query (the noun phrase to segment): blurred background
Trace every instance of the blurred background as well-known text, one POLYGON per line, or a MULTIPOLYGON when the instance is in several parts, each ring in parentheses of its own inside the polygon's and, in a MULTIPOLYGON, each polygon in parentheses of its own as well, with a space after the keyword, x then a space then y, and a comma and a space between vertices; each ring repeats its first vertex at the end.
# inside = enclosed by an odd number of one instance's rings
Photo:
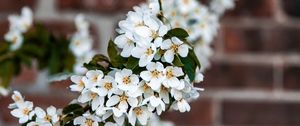
MULTIPOLYGON (((221 21, 221 28, 218 35, 215 39, 214 45, 215 53, 212 59, 212 66, 205 74, 205 81, 198 86, 206 88, 199 100, 191 103, 191 112, 182 114, 176 113, 168 113, 163 115, 164 119, 173 121, 176 125, 215 126, 300 126, 300 0, 236 0, 236 7, 232 10, 227 12, 221 21)), ((25 5, 31 7, 34 11, 35 21, 42 22, 46 24, 48 28, 58 34, 69 36, 76 30, 72 19, 79 13, 85 14, 88 19, 91 23, 91 30, 95 40, 95 48, 101 53, 106 53, 106 49, 107 41, 114 36, 114 29, 117 25, 118 21, 124 18, 124 14, 134 6, 144 1, 142 0, 0 0, 0 37, 8 31, 8 26, 7 15, 15 13, 19 13, 21 8, 25 5)), ((70 84, 70 81, 63 81, 54 83, 48 86, 46 77, 37 79, 37 76, 43 76, 33 68, 28 68, 24 67, 21 75, 15 78, 12 85, 13 89, 17 89, 25 95, 26 99, 33 101, 36 105, 44 107, 51 105, 62 107, 71 101, 71 98, 78 96, 70 92, 67 88, 70 84)), ((13 101, 9 97, 0 97, 0 126, 16 126, 17 120, 11 117, 7 108, 8 104, 13 101)))

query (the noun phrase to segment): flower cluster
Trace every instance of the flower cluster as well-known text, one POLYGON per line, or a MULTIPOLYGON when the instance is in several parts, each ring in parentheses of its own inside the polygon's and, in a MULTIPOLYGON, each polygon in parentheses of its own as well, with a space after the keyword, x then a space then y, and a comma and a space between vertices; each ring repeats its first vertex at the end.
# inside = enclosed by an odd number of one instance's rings
POLYGON ((209 3, 210 7, 202 4, 197 0, 162 0, 163 10, 164 15, 168 20, 168 21, 171 26, 186 29, 190 35, 188 39, 195 47, 195 51, 198 57, 201 62, 201 66, 202 66, 200 71, 203 72, 206 68, 210 66, 209 57, 212 57, 213 51, 211 48, 211 44, 213 39, 216 35, 219 27, 219 19, 226 9, 233 8, 234 4, 234 0, 213 0, 209 3))
POLYGON ((15 117, 19 119, 19 123, 22 124, 26 123, 27 125, 28 126, 52 126, 59 125, 59 112, 56 108, 52 106, 48 107, 46 111, 39 107, 35 107, 34 109, 33 103, 29 101, 25 101, 23 97, 18 91, 14 91, 14 95, 13 93, 12 98, 14 101, 15 102, 11 104, 10 103, 9 108, 14 110, 11 111, 11 114, 15 117))
MULTIPOLYGON (((121 126, 127 120, 131 125, 135 125, 137 122, 142 125, 146 125, 149 119, 154 115, 159 115, 170 108, 184 112, 190 111, 190 107, 188 101, 199 96, 198 91, 203 90, 192 85, 193 81, 195 81, 195 77, 190 77, 195 74, 195 71, 188 75, 187 68, 182 66, 183 59, 188 57, 189 54, 193 53, 192 47, 187 44, 184 39, 170 33, 176 31, 165 25, 163 21, 157 17, 156 8, 153 2, 153 9, 146 6, 138 7, 134 7, 134 11, 130 11, 127 15, 127 18, 119 23, 118 35, 113 43, 119 48, 121 57, 131 59, 130 64, 125 68, 114 68, 107 72, 100 70, 91 70, 87 72, 85 76, 72 76, 71 79, 74 84, 70 87, 72 91, 81 93, 78 99, 78 103, 91 105, 91 111, 87 111, 86 116, 81 116, 74 120, 74 124, 83 124, 88 118, 92 124, 96 122, 115 123, 121 126), (138 65, 134 67, 127 67, 134 64, 138 65), (141 68, 137 71, 135 68, 141 68)), ((203 80, 198 75, 198 80, 203 80)), ((189 66, 193 64, 187 64, 184 66, 189 66)))
POLYGON ((140 75, 135 74, 130 70, 125 68, 121 70, 116 69, 105 75, 101 70, 91 70, 87 72, 85 76, 72 76, 71 79, 74 84, 70 87, 72 91, 80 92, 80 96, 78 98, 78 103, 89 104, 91 107, 91 112, 86 113, 90 116, 92 112, 97 118, 93 119, 93 121, 108 123, 106 121, 109 117, 113 117, 115 123, 122 125, 127 117, 130 124, 135 125, 137 120, 141 125, 146 125, 149 118, 156 114, 160 115, 162 112, 167 110, 168 105, 174 109, 183 112, 190 111, 190 107, 187 101, 192 98, 197 98, 199 89, 192 86, 188 78, 178 79, 184 76, 182 69, 178 67, 168 66, 164 68, 163 64, 159 62, 152 62, 147 65, 147 70, 141 72, 140 75))
POLYGON ((33 21, 33 15, 31 9, 27 7, 23 7, 22 10, 21 15, 10 15, 8 19, 10 24, 9 32, 5 34, 5 37, 4 37, 6 41, 11 43, 10 48, 11 51, 14 51, 18 49, 22 46, 23 40, 24 39, 22 34, 26 32, 32 25, 33 21))
MULTIPOLYGON (((166 22, 160 11, 161 4, 157 0, 153 0, 149 5, 138 6, 134 7, 134 11, 128 12, 126 19, 119 22, 119 28, 117 31, 119 34, 115 39, 110 41, 107 49, 109 58, 99 54, 93 57, 92 61, 84 65, 88 70, 85 75, 75 75, 71 77, 72 84, 69 89, 80 94, 73 102, 62 110, 62 116, 60 125, 68 125, 95 126, 102 125, 109 126, 130 124, 133 125, 150 125, 149 121, 155 117, 170 109, 177 110, 181 112, 188 112, 191 108, 188 102, 199 97, 199 91, 204 90, 193 86, 195 82, 201 82, 203 79, 203 75, 197 71, 200 67, 200 63, 197 58, 193 47, 187 42, 189 35, 184 29, 178 28, 174 28, 166 22)), ((32 106, 28 115, 31 117, 32 106)), ((159 123, 152 123, 154 125, 159 123)))
POLYGON ((69 46, 70 49, 75 56, 76 58, 76 63, 74 66, 74 73, 81 74, 83 74, 87 72, 87 69, 86 69, 81 65, 91 60, 95 53, 94 51, 91 51, 92 49, 93 40, 89 32, 89 24, 86 20, 84 16, 81 14, 80 14, 76 16, 75 21, 77 32, 73 34, 71 38, 71 42, 69 46))

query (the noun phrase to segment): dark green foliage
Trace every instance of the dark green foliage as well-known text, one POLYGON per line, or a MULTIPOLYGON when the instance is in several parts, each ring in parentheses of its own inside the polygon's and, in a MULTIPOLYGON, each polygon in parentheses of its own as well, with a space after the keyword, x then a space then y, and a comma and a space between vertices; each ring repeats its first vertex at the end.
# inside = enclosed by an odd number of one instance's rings
POLYGON ((120 53, 117 47, 112 40, 110 40, 108 45, 108 49, 107 49, 110 60, 111 65, 115 68, 123 68, 121 67, 125 64, 123 63, 126 63, 126 59, 120 55, 120 53))
POLYGON ((57 37, 52 34, 44 27, 40 24, 37 24, 26 33, 24 35, 24 40, 22 46, 18 50, 12 51, 9 50, 10 44, 9 42, 0 42, 0 75, 1 81, 0 85, 6 87, 9 85, 10 81, 13 76, 17 76, 20 72, 21 66, 25 65, 30 68, 32 67, 32 62, 35 61, 37 62, 39 70, 48 69, 51 75, 63 72, 72 72, 74 63, 75 63, 75 58, 71 51, 70 52, 69 47, 70 41, 64 37, 57 37))

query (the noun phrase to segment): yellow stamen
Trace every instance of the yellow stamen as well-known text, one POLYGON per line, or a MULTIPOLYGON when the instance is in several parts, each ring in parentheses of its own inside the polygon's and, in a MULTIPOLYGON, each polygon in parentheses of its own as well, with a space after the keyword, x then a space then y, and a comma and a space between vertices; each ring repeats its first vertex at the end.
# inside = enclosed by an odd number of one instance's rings
POLYGON ((132 111, 134 111, 137 116, 143 115, 142 114, 143 112, 141 108, 136 108, 132 111))
POLYGON ((49 122, 51 121, 51 116, 47 115, 44 117, 44 121, 45 120, 49 122))
POLYGON ((104 88, 108 90, 111 90, 112 88, 112 83, 105 82, 107 83, 104 84, 104 88))
POLYGON ((120 101, 127 101, 128 97, 129 96, 127 96, 124 94, 120 96, 120 101))
POLYGON ((92 126, 93 124, 93 120, 89 119, 88 118, 85 122, 86 126, 92 126))
POLYGON ((130 80, 129 76, 127 76, 123 78, 123 83, 127 85, 131 83, 131 78, 130 80))
POLYGON ((28 108, 24 108, 26 109, 23 109, 23 114, 25 115, 29 115, 30 111, 28 108))
POLYGON ((172 70, 168 70, 166 73, 167 78, 169 79, 173 77, 174 77, 173 71, 172 70))

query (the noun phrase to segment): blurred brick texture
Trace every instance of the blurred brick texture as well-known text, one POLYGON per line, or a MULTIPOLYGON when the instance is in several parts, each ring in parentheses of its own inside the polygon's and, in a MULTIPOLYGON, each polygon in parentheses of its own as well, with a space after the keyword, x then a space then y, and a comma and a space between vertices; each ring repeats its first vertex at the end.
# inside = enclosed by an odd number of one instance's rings
MULTIPOLYGON (((221 28, 214 44, 215 49, 215 53, 212 59, 212 66, 205 74, 205 81, 197 86, 206 88, 199 100, 191 103, 192 108, 191 112, 182 114, 170 112, 163 115, 164 119, 173 121, 176 125, 213 126, 300 126, 300 0, 237 0, 235 9, 227 12, 222 19, 221 28)), ((36 19, 47 23, 48 28, 59 34, 61 33, 68 36, 75 30, 72 20, 77 13, 82 13, 87 15, 88 19, 92 24, 92 32, 97 42, 95 47, 100 52, 105 52, 106 42, 113 34, 118 21, 123 18, 125 13, 133 6, 144 0, 30 0, 0 0, 0 35, 2 36, 8 30, 6 15, 18 12, 22 6, 26 5, 32 7, 35 11, 36 19)), ((35 105, 45 107, 52 104, 61 107, 77 94, 69 93, 67 86, 71 85, 69 80, 58 82, 46 87, 46 91, 37 91, 41 88, 36 88, 33 84, 38 73, 35 69, 24 68, 23 73, 12 82, 13 89, 17 89, 24 93, 27 99, 35 101, 35 105)), ((11 102, 10 97, 2 97, 0 100, 0 126, 16 125, 17 120, 11 117, 6 106, 11 102)))

